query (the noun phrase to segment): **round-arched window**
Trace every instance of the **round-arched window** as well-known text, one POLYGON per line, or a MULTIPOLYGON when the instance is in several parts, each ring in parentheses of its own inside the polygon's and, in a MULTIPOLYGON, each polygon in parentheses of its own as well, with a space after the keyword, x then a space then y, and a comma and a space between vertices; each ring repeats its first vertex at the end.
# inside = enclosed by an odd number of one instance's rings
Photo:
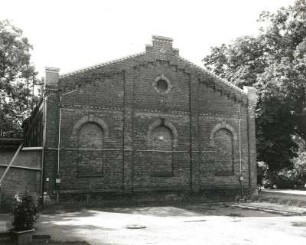
POLYGON ((159 126, 153 130, 151 136, 152 143, 151 164, 151 176, 156 176, 162 177, 169 176, 173 176, 173 162, 172 158, 173 144, 173 140, 172 133, 170 129, 164 126, 159 126))
POLYGON ((232 133, 228 130, 223 128, 221 128, 214 134, 214 138, 216 150, 216 172, 219 173, 229 173, 234 171, 234 154, 233 137, 232 133))
POLYGON ((172 134, 170 130, 166 127, 164 126, 160 126, 156 128, 152 133, 153 146, 155 150, 167 151, 171 151, 173 146, 172 138, 172 134))
POLYGON ((78 162, 78 177, 89 177, 102 176, 103 172, 103 150, 102 152, 103 146, 103 131, 101 127, 97 124, 93 122, 88 122, 83 124, 80 129, 78 133, 78 155, 79 153, 78 162))

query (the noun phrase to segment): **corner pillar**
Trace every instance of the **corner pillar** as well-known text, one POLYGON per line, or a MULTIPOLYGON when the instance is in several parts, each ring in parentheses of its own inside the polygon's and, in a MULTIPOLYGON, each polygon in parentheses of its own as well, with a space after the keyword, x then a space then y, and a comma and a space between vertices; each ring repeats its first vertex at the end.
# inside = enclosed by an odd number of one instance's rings
POLYGON ((248 103, 247 127, 248 133, 248 152, 249 174, 249 187, 253 190, 257 190, 257 172, 256 151, 256 142, 255 115, 255 110, 257 102, 257 98, 256 89, 252 87, 245 86, 244 91, 247 95, 248 99, 247 103, 248 103))

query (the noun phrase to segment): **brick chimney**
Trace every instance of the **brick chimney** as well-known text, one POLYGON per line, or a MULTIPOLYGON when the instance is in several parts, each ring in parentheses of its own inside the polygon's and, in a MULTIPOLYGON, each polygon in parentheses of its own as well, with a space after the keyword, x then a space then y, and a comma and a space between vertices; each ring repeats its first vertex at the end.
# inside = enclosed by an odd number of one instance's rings
POLYGON ((45 70, 45 87, 49 87, 56 88, 58 87, 59 77, 59 68, 51 67, 46 67, 45 70))
POLYGON ((157 48, 172 49, 172 47, 173 39, 168 37, 157 36, 153 36, 152 39, 153 47, 157 48))
POLYGON ((178 54, 178 50, 173 48, 172 43, 173 43, 173 39, 168 37, 158 36, 153 36, 152 39, 152 45, 148 45, 146 48, 146 51, 149 52, 157 52, 163 54, 167 53, 171 53, 178 54))

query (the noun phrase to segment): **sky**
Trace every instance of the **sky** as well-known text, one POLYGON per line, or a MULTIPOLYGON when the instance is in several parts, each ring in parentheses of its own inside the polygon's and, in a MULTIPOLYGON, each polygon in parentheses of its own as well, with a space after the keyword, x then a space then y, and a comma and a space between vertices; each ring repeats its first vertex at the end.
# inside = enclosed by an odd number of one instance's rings
POLYGON ((257 19, 262 11, 274 12, 281 7, 292 5, 296 0, 149 0, 25 0, 0 0, 0 19, 8 19, 16 26, 22 29, 24 34, 33 46, 32 61, 39 73, 40 77, 44 76, 44 67, 59 67, 62 74, 145 51, 145 45, 151 44, 152 34, 174 38, 173 47, 180 49, 180 55, 196 64, 203 66, 201 61, 210 51, 210 47, 229 42, 240 36, 258 34, 258 26, 257 19))

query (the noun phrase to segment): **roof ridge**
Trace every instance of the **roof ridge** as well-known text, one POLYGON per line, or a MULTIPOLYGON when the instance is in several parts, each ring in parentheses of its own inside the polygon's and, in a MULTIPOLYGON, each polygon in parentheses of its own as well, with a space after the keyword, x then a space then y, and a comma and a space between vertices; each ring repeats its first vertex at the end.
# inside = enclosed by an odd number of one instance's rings
POLYGON ((186 62, 193 67, 194 67, 202 71, 204 71, 206 72, 218 80, 222 82, 226 85, 230 87, 235 89, 241 93, 246 94, 244 90, 242 89, 241 89, 235 85, 224 79, 220 77, 208 70, 195 64, 188 60, 180 56, 178 56, 178 58, 186 62))
POLYGON ((140 53, 139 53, 127 56, 117 59, 116 59, 109 61, 97 64, 83 68, 79 69, 60 75, 60 78, 63 78, 68 76, 77 74, 90 70, 104 66, 112 64, 118 62, 123 61, 130 58, 134 58, 138 56, 146 54, 144 53, 146 52, 142 52, 140 53))

